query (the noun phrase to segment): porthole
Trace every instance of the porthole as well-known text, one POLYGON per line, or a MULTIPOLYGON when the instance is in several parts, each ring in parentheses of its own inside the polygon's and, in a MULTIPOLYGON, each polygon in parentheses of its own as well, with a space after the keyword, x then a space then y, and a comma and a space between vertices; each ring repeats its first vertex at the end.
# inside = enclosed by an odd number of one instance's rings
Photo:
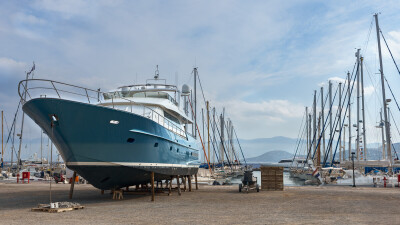
POLYGON ((154 147, 158 147, 158 143, 156 143, 155 142, 154 147))
POLYGON ((177 149, 177 152, 179 152, 179 149, 177 149))
POLYGON ((133 138, 128 138, 127 141, 128 143, 132 143, 136 140, 133 138))
POLYGON ((170 151, 172 151, 173 147, 171 145, 170 147, 170 151))

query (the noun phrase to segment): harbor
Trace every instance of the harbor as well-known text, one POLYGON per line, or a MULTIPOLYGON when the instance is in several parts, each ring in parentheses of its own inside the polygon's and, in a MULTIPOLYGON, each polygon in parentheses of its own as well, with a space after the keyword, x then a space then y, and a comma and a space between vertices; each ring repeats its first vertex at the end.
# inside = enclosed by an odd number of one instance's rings
POLYGON ((356 4, 346 8, 337 3, 307 2, 267 3, 221 2, 211 9, 207 3, 179 2, 172 3, 127 1, 109 2, 90 2, 83 0, 68 3, 35 0, 24 5, 11 2, 0 2, 0 37, 0 89, 1 132, 0 173, 0 224, 311 224, 397 224, 400 209, 396 207, 400 199, 400 87, 400 46, 399 5, 390 2, 383 6, 370 3, 361 8, 356 4))

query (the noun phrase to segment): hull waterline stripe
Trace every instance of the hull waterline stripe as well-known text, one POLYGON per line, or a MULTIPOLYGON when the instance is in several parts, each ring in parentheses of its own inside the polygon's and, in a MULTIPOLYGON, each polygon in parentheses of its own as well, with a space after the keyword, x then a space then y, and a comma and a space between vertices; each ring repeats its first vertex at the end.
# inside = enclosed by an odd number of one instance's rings
POLYGON ((193 168, 197 168, 200 166, 198 165, 190 165, 176 164, 156 163, 137 163, 119 162, 67 162, 66 165, 69 166, 121 166, 140 167, 166 167, 193 168))

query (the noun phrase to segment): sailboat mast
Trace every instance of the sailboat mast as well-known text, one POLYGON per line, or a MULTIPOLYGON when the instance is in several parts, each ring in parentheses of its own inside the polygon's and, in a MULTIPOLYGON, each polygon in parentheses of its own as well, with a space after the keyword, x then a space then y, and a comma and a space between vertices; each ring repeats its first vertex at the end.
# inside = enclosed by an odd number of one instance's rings
POLYGON ((310 145, 309 140, 309 128, 308 123, 309 125, 308 112, 308 107, 305 108, 306 112, 306 136, 307 142, 306 140, 307 144, 307 152, 310 146, 309 143, 310 145))
MULTIPOLYGON (((204 127, 204 111, 202 107, 201 111, 202 119, 202 130, 203 134, 202 132, 203 136, 204 137, 205 137, 204 134, 205 134, 204 129, 205 125, 204 127)), ((203 162, 206 163, 208 163, 206 161, 206 157, 204 157, 203 162)))
POLYGON ((197 139, 196 129, 197 121, 197 86, 196 88, 197 80, 197 68, 194 68, 194 118, 195 122, 194 135, 195 139, 197 139))
MULTIPOLYGON (((339 83, 339 96, 338 113, 339 111, 338 115, 339 127, 338 129, 340 133, 342 130, 341 113, 341 107, 342 95, 342 91, 341 89, 342 83, 339 83)), ((340 145, 339 152, 339 163, 342 159, 342 152, 343 148, 342 143, 342 138, 340 134, 339 137, 339 147, 340 145)), ((344 155, 344 150, 343 153, 344 155)))
POLYGON ((307 148, 307 153, 310 153, 312 146, 312 124, 311 126, 312 122, 312 116, 310 112, 308 116, 309 120, 308 118, 309 124, 308 123, 309 139, 309 145, 310 145, 308 149, 307 148))
MULTIPOLYGON (((220 158, 222 165, 223 168, 224 164, 224 138, 225 140, 224 135, 224 117, 223 113, 221 113, 220 118, 221 135, 220 133, 221 137, 220 150, 220 158)), ((224 112, 224 109, 223 110, 224 112)))
POLYGON ((208 158, 207 156, 208 161, 208 165, 210 165, 210 118, 209 105, 209 101, 206 102, 207 119, 207 130, 208 142, 207 140, 208 146, 208 158))
POLYGON ((387 157, 389 161, 389 174, 392 174, 392 159, 390 141, 390 129, 388 121, 387 106, 386 102, 385 89, 384 77, 383 68, 382 57, 380 41, 379 28, 378 18, 378 14, 374 14, 376 27, 377 36, 378 48, 379 56, 380 68, 381 80, 382 90, 383 106, 383 110, 385 123, 385 127, 387 144, 387 157))
MULTIPOLYGON (((314 138, 313 151, 316 149, 316 141, 317 135, 316 137, 317 132, 316 121, 317 117, 316 116, 316 90, 314 90, 314 96, 313 113, 313 133, 314 137, 312 138, 314 138)), ((311 150, 310 155, 312 152, 311 150)))
MULTIPOLYGON (((321 85, 321 97, 322 95, 321 100, 321 117, 324 118, 324 99, 323 88, 321 85)), ((325 129, 323 129, 322 134, 322 143, 323 141, 322 148, 323 155, 325 158, 326 153, 325 142, 325 129)), ((321 120, 324 121, 324 119, 321 120)))
POLYGON ((362 131, 363 139, 363 152, 364 160, 367 160, 367 142, 366 135, 365 122, 365 118, 364 93, 364 87, 363 70, 363 58, 361 55, 360 59, 361 77, 361 86, 362 104, 362 119, 363 127, 362 131))
MULTIPOLYGON (((381 130, 382 142, 382 160, 385 160, 385 150, 386 148, 385 143, 384 130, 384 126, 381 126, 381 130)), ((382 112, 382 108, 380 111, 380 125, 385 123, 383 123, 382 112)))
MULTIPOLYGON (((215 125, 216 127, 215 118, 215 106, 213 109, 213 124, 212 122, 213 135, 214 143, 215 141, 215 125)), ((216 148, 213 152, 213 170, 215 170, 216 154, 216 150, 217 150, 216 148)))
POLYGON ((356 119, 357 117, 356 128, 357 129, 356 132, 357 132, 356 137, 356 151, 357 161, 359 161, 360 155, 360 133, 359 135, 360 127, 360 117, 359 119, 360 113, 360 73, 360 49, 357 49, 356 55, 357 59, 357 112, 356 119))
MULTIPOLYGON (((329 82, 329 108, 330 114, 329 112, 330 124, 330 139, 332 139, 333 133, 332 115, 332 109, 331 111, 332 103, 332 84, 330 80, 329 82)), ((332 140, 330 143, 330 146, 328 146, 328 149, 330 149, 330 162, 333 162, 333 158, 331 157, 333 157, 332 150, 331 145, 332 147, 332 140)))
POLYGON ((350 89, 351 83, 350 78, 350 74, 348 71, 347 75, 348 81, 348 112, 348 120, 349 138, 348 142, 349 146, 348 154, 349 158, 348 158, 350 162, 351 159, 351 127, 352 127, 351 122, 351 96, 350 89))
MULTIPOLYGON (((316 161, 316 166, 319 167, 321 166, 321 143, 319 142, 318 144, 316 158, 315 163, 316 161)), ((318 122, 318 137, 319 135, 318 139, 319 139, 321 135, 320 130, 321 132, 321 122, 322 116, 320 112, 318 119, 319 117, 318 122)))
POLYGON ((4 155, 3 140, 3 111, 1 111, 2 123, 2 144, 1 159, 1 167, 0 172, 3 168, 4 164, 4 155))

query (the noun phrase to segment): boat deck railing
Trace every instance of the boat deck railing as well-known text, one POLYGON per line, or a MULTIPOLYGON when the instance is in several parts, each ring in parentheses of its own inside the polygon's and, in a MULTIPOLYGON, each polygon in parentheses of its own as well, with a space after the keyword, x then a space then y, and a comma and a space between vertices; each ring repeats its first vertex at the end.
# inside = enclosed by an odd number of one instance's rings
MULTIPOLYGON (((38 95, 42 98, 47 98, 47 97, 63 99, 68 99, 62 97, 61 94, 69 94, 78 98, 68 98, 72 100, 82 101, 82 98, 90 104, 95 102, 100 103, 109 102, 104 99, 104 92, 101 92, 100 89, 96 90, 79 86, 56 81, 45 79, 27 79, 19 81, 18 89, 18 93, 23 103, 25 102, 27 98, 32 99, 34 94, 38 95), (44 90, 51 91, 45 95, 39 92, 44 90), (39 83, 41 85, 34 86, 39 83)), ((130 112, 151 119, 174 133, 186 139, 187 139, 187 133, 167 118, 146 105, 139 103, 123 97, 118 97, 118 102, 114 102, 114 98, 111 94, 111 105, 113 109, 115 106, 124 102, 130 104, 130 112), (143 107, 143 110, 134 110, 132 106, 138 106, 143 107)))

